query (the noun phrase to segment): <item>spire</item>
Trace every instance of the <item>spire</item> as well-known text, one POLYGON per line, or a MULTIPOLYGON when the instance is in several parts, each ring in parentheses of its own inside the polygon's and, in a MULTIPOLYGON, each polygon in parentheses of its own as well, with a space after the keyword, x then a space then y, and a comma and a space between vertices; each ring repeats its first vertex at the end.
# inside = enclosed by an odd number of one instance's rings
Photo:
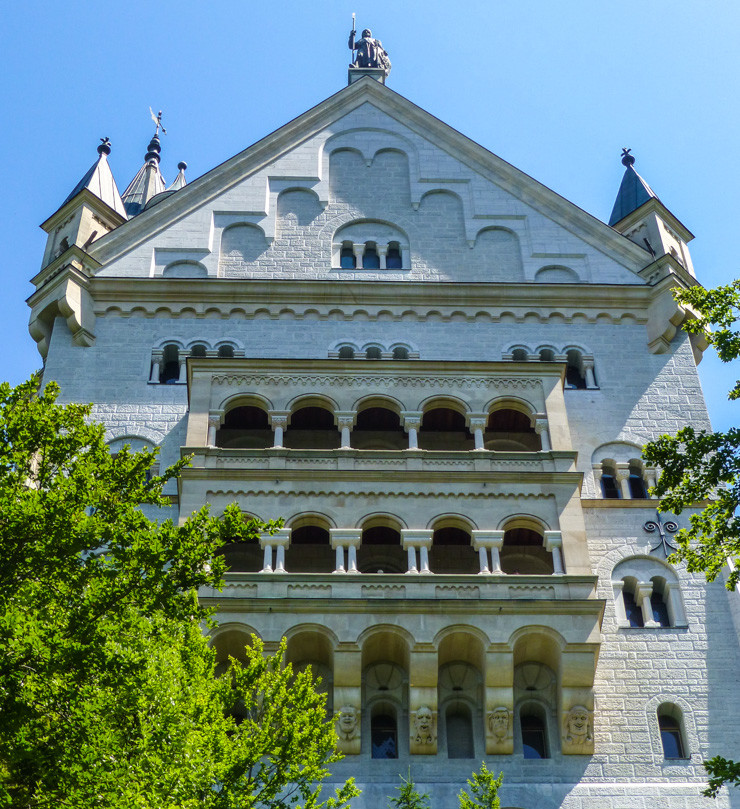
POLYGON ((634 169, 635 158, 631 153, 631 149, 623 148, 621 162, 625 167, 625 171, 612 212, 609 221, 609 225, 613 226, 652 198, 661 201, 645 181, 634 169))
POLYGON ((110 139, 106 137, 101 139, 101 143, 97 148, 98 158, 64 201, 62 205, 66 204, 84 189, 88 190, 120 215, 126 219, 126 214, 123 202, 112 174, 107 158, 111 151, 110 139))
POLYGON ((156 124, 156 130, 149 143, 144 159, 144 163, 122 195, 123 204, 130 219, 142 211, 150 199, 165 190, 165 182, 159 170, 161 147, 159 136, 159 129, 165 132, 161 125, 161 111, 158 118, 152 114, 156 124))
POLYGON ((187 168, 187 163, 181 161, 177 167, 179 172, 173 183, 169 186, 168 191, 177 191, 184 187, 187 183, 184 172, 187 168))

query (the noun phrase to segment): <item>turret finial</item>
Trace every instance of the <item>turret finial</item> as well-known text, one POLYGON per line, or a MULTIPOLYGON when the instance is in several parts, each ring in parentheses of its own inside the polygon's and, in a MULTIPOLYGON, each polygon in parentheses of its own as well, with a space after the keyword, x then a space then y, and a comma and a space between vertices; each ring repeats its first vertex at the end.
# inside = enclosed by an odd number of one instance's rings
POLYGON ((98 154, 103 155, 101 154, 109 155, 111 152, 111 146, 109 138, 105 137, 100 139, 101 143, 97 148, 98 154))
POLYGON ((630 167, 634 165, 635 161, 635 157, 631 155, 631 148, 623 148, 622 151, 621 160, 622 164, 626 167, 630 167))

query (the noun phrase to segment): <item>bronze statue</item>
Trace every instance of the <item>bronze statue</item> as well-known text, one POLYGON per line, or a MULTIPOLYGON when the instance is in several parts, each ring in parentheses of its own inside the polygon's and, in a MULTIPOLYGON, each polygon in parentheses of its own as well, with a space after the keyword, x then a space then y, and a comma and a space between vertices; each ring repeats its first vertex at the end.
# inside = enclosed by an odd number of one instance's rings
POLYGON ((373 39, 371 29, 363 29, 361 38, 355 42, 356 31, 354 27, 354 14, 353 17, 353 28, 349 36, 348 46, 352 52, 357 51, 352 67, 363 68, 382 68, 388 76, 391 68, 391 63, 387 53, 383 48, 379 39, 373 39))

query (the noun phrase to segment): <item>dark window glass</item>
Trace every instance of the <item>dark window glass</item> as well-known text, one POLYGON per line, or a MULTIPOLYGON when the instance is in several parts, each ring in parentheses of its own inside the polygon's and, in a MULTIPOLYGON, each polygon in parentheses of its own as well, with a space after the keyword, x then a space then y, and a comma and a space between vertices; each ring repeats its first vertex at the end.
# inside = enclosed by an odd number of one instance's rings
POLYGON ((615 477, 609 474, 602 474, 601 481, 601 485, 603 497, 607 499, 620 499, 620 492, 615 477))
POLYGON ((570 389, 586 389, 586 381, 578 368, 574 366, 568 365, 566 372, 566 387, 570 389))
POLYGON ((408 350, 404 347, 396 347, 393 351, 393 359, 401 359, 403 360, 408 359, 408 350))
POLYGON ((394 759, 398 758, 396 723, 394 716, 383 714, 372 718, 371 723, 371 746, 373 759, 394 759))
POLYGON ((354 349, 349 346, 345 346, 340 349, 338 354, 340 359, 354 359, 354 349))
POLYGON ((665 759, 680 759, 685 758, 685 756, 679 723, 672 717, 662 713, 658 718, 662 744, 665 759))
POLYGON ((340 268, 351 269, 356 267, 356 258, 354 253, 351 248, 342 248, 340 258, 340 268))
POLYGON ((363 256, 363 269, 379 269, 380 263, 379 255, 374 247, 366 247, 363 256))
POLYGON ((382 359, 382 354, 380 349, 376 347, 369 347, 366 351, 366 359, 382 359))
POLYGON ((637 604, 635 600, 634 595, 631 591, 623 590, 623 599, 626 616, 630 626, 635 627, 644 627, 644 619, 642 610, 637 604))
POLYGON ((164 362, 164 366, 160 376, 160 383, 165 384, 175 384, 179 379, 179 369, 180 371, 179 361, 175 360, 164 362))
POLYGON ((651 595, 650 599, 653 617, 653 620, 665 627, 670 626, 670 621, 667 606, 663 598, 662 594, 654 591, 651 595))
POLYGON ((648 495, 646 489, 645 484, 641 476, 635 473, 630 473, 628 481, 631 499, 646 499, 648 495))
POLYGON ((549 758, 547 751, 546 736, 546 728, 543 720, 536 716, 530 715, 521 715, 521 722, 522 740, 523 754, 525 759, 540 759, 549 758))
POLYGON ((387 269, 402 269, 402 256, 399 248, 391 246, 388 250, 386 258, 386 265, 387 269))

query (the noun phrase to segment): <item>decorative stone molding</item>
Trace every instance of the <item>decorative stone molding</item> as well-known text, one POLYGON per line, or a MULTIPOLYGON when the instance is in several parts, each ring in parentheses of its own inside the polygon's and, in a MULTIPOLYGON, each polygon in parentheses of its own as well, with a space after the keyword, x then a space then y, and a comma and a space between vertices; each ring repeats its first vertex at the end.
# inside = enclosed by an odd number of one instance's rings
POLYGON ((590 755, 594 753, 593 712, 582 705, 575 705, 569 709, 563 718, 561 746, 563 754, 573 754, 590 755))
POLYGON ((498 706, 486 713, 486 754, 509 754, 513 752, 513 712, 504 706, 498 706))

